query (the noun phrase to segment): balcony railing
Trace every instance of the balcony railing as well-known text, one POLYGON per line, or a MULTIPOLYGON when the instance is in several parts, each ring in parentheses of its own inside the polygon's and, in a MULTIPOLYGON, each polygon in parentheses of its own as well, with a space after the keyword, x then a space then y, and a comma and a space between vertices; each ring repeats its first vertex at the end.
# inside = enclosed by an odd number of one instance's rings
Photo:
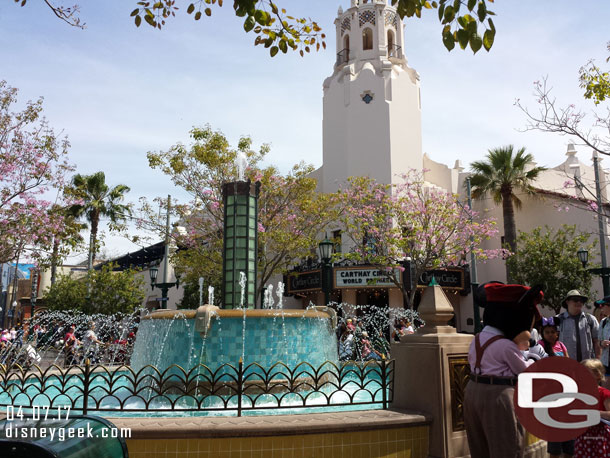
POLYGON ((348 63, 350 59, 350 50, 346 48, 347 49, 344 49, 338 53, 337 54, 337 59, 336 64, 337 66, 348 63))
POLYGON ((399 46, 394 44, 388 46, 388 57, 391 58, 402 58, 402 48, 399 46))

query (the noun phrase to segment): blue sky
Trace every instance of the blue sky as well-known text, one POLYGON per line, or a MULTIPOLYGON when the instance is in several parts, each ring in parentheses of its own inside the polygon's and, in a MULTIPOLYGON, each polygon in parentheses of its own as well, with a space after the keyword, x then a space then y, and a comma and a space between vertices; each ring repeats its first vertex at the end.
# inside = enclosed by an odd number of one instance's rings
MULTIPOLYGON (((110 184, 124 183, 131 187, 130 200, 170 194, 185 198, 161 172, 148 169, 146 152, 166 149, 178 142, 187 142, 191 126, 208 124, 223 131, 234 144, 241 134, 251 135, 255 144, 270 143, 272 148, 267 160, 285 170, 300 160, 319 166, 322 160, 322 81, 331 74, 335 57, 333 24, 339 4, 347 9, 350 0, 281 0, 281 4, 296 16, 312 16, 327 33, 328 50, 301 58, 296 53, 270 58, 266 50, 252 46, 253 36, 243 32, 240 19, 233 16, 231 2, 214 9, 213 17, 196 22, 181 13, 160 32, 144 26, 137 30, 129 16, 136 0, 81 0, 81 17, 88 27, 82 31, 57 20, 40 2, 32 1, 22 8, 7 0, 0 3, 0 78, 20 89, 20 101, 45 97, 45 113, 52 126, 68 135, 72 145, 70 155, 80 174, 103 170, 110 184)), ((553 166, 563 161, 568 138, 547 134, 518 132, 525 124, 524 116, 512 105, 517 97, 533 108, 532 83, 547 74, 559 103, 592 107, 591 102, 584 102, 578 84, 578 69, 593 57, 601 66, 609 53, 605 47, 610 38, 610 2, 603 0, 576 2, 565 0, 497 0, 495 4, 497 36, 492 52, 446 51, 442 45, 436 11, 425 12, 423 20, 406 19, 405 50, 409 64, 421 74, 424 151, 435 160, 452 165, 458 157, 465 165, 482 157, 488 149, 510 143, 527 148, 541 165, 553 166)), ((109 236, 106 241, 108 253, 117 255, 138 248, 126 241, 109 236)), ((590 151, 580 149, 580 159, 590 160, 590 151)))

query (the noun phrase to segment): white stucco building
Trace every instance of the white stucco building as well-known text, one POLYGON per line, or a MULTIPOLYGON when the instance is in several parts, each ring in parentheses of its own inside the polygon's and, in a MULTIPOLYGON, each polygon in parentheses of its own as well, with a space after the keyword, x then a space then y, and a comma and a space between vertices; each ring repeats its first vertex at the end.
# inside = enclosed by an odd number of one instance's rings
MULTIPOLYGON (((331 74, 323 83, 323 165, 311 175, 318 180, 318 191, 335 192, 351 176, 367 176, 383 183, 396 183, 397 175, 412 169, 425 170, 425 182, 460 195, 463 202, 467 200, 464 184, 469 172, 458 160, 452 167, 436 161, 422 151, 420 76, 408 64, 404 43, 403 22, 387 0, 351 0, 350 7, 345 11, 340 7, 335 21, 337 59, 331 74)), ((517 230, 528 231, 539 226, 557 227, 563 224, 576 224, 580 230, 597 236, 599 232, 596 214, 581 200, 594 198, 588 190, 595 192, 595 176, 591 161, 581 162, 573 145, 569 145, 565 161, 557 166, 543 164, 549 168, 534 185, 539 191, 536 198, 522 196, 523 208, 516 212, 517 230), (565 186, 575 175, 587 186, 582 189, 565 186)), ((335 289, 333 299, 354 304, 384 303, 392 307, 404 307, 400 290, 392 287, 371 289, 342 287, 335 289)), ((456 312, 458 330, 473 331, 472 295, 464 296, 448 288, 448 295, 456 312)), ((504 260, 495 260, 478 264, 478 283, 492 280, 505 281, 504 260)), ((503 232, 502 210, 489 199, 474 202, 473 207, 478 212, 496 219, 501 236, 503 232)), ((323 304, 323 296, 318 291, 306 290, 304 294, 296 294, 289 306, 303 306, 311 301, 323 304)), ((607 197, 607 174, 600 168, 600 180, 603 197, 607 197)), ((501 237, 487 242, 483 248, 501 248, 501 237)), ((594 286, 601 296, 601 281, 595 281, 594 286)), ((332 236, 340 234, 338 225, 332 236)), ((345 244, 346 240, 342 240, 343 249, 349 249, 345 244)), ((452 152, 441 152, 446 158, 452 152)))

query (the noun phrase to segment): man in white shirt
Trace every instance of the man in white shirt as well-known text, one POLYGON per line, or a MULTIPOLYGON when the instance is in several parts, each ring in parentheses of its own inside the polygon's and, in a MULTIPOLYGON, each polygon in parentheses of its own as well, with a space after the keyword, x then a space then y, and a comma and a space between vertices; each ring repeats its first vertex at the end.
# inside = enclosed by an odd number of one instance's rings
POLYGON ((99 361, 98 354, 98 344, 103 344, 103 342, 98 339, 94 331, 95 329, 95 323, 91 322, 88 329, 85 334, 83 338, 83 347, 85 358, 89 358, 91 363, 95 364, 99 361))

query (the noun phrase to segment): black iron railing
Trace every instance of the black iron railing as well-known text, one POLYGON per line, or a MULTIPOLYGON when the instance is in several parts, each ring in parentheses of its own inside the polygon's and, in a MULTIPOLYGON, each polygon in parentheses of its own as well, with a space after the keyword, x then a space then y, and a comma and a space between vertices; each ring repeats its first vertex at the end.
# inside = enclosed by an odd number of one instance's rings
POLYGON ((389 45, 388 48, 388 57, 401 58, 402 58, 402 49, 400 46, 396 45, 389 45))
POLYGON ((187 371, 176 364, 162 371, 150 365, 136 371, 127 366, 114 367, 92 366, 87 359, 85 364, 64 369, 54 365, 44 370, 37 366, 26 369, 16 366, 8 367, 0 365, 0 406, 28 409, 38 406, 47 406, 51 409, 70 407, 72 411, 101 412, 108 415, 114 412, 163 412, 234 411, 239 416, 246 410, 317 408, 353 405, 381 405, 385 410, 393 398, 394 361, 343 362, 338 365, 328 361, 318 368, 304 362, 292 368, 280 362, 266 369, 256 363, 245 365, 240 361, 237 366, 225 364, 213 370, 202 364, 187 371))
POLYGON ((346 48, 337 53, 337 57, 336 64, 337 66, 348 63, 350 59, 350 50, 346 48))

